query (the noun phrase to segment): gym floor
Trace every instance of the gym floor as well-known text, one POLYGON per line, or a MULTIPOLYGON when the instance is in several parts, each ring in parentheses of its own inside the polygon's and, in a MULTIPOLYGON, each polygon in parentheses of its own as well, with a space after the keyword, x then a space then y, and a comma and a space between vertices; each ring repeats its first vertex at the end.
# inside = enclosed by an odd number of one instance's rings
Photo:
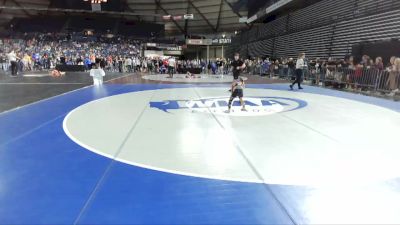
POLYGON ((40 77, 0 78, 1 112, 0 121, 0 224, 233 224, 400 224, 400 155, 398 140, 398 130, 400 126, 400 103, 388 100, 308 86, 303 90, 290 91, 285 81, 249 76, 244 90, 247 112, 241 112, 237 99, 230 114, 225 113, 229 96, 229 78, 208 77, 188 79, 178 76, 170 81, 161 76, 142 76, 134 74, 112 74, 102 87, 90 86, 91 81, 87 74, 69 74, 62 78, 40 77))

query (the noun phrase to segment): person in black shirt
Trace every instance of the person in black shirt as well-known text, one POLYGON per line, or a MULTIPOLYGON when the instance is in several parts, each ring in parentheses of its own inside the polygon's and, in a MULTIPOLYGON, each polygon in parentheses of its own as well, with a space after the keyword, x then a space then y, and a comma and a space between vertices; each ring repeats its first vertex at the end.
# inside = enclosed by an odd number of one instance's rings
POLYGON ((66 64, 66 58, 63 54, 60 58, 60 63, 64 65, 66 64))
POLYGON ((294 76, 294 72, 296 68, 295 68, 296 66, 294 62, 293 58, 289 58, 289 60, 287 64, 288 64, 288 69, 289 67, 288 72, 288 76, 292 77, 294 76))
POLYGON ((218 71, 219 74, 223 75, 223 65, 224 67, 223 59, 217 59, 217 63, 218 71))
POLYGON ((241 71, 245 69, 246 66, 242 60, 240 60, 240 56, 239 53, 235 53, 234 60, 231 64, 233 73, 234 80, 238 80, 240 75, 241 71))
POLYGON ((100 60, 99 58, 99 62, 100 68, 104 70, 106 66, 107 63, 106 62, 105 58, 101 58, 100 60))
POLYGON ((83 65, 83 61, 81 57, 78 57, 76 60, 76 65, 81 65, 81 62, 83 65))

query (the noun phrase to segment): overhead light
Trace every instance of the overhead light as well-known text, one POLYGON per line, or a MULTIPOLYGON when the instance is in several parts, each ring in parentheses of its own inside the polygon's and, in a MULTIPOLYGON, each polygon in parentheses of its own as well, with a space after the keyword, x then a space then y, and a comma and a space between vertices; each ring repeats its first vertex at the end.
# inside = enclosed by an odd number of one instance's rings
POLYGON ((192 14, 185 14, 184 17, 185 20, 193 20, 194 19, 194 15, 192 14))

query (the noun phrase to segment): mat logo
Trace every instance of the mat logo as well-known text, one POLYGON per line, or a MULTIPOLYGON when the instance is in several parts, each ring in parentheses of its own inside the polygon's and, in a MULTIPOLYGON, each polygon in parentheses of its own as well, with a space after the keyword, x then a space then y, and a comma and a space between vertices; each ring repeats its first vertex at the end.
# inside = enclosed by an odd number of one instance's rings
POLYGON ((306 102, 302 100, 292 98, 272 97, 248 97, 244 98, 246 107, 246 111, 241 111, 240 100, 235 100, 232 105, 232 109, 230 113, 227 113, 229 98, 225 97, 220 98, 210 98, 194 100, 168 100, 157 102, 150 102, 150 107, 155 108, 167 113, 171 113, 175 110, 186 110, 195 113, 199 112, 202 113, 212 113, 218 115, 245 116, 259 116, 268 115, 276 113, 296 110, 307 106, 306 102))

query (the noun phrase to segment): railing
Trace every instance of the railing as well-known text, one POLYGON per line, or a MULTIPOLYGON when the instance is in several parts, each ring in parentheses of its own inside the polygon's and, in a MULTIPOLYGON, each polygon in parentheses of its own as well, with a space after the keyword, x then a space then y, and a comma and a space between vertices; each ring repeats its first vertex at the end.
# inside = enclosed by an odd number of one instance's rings
MULTIPOLYGON (((304 81, 312 85, 332 87, 340 89, 347 89, 361 91, 371 91, 387 93, 392 93, 395 91, 400 92, 400 72, 394 73, 387 70, 382 70, 371 68, 364 68, 360 67, 354 68, 346 68, 329 65, 323 68, 318 68, 312 66, 304 69, 303 77, 304 81)), ((294 80, 295 76, 295 70, 284 65, 280 65, 277 67, 271 64, 268 69, 262 65, 255 65, 248 68, 246 72, 250 74, 273 77, 277 77, 288 80, 294 80)))
POLYGON ((373 68, 364 68, 360 67, 352 68, 345 68, 333 66, 329 66, 320 69, 313 67, 304 70, 304 79, 309 81, 313 84, 318 85, 330 86, 341 89, 344 88, 363 91, 370 91, 383 92, 388 93, 400 89, 400 73, 396 73, 390 72, 386 70, 381 70, 373 68))

